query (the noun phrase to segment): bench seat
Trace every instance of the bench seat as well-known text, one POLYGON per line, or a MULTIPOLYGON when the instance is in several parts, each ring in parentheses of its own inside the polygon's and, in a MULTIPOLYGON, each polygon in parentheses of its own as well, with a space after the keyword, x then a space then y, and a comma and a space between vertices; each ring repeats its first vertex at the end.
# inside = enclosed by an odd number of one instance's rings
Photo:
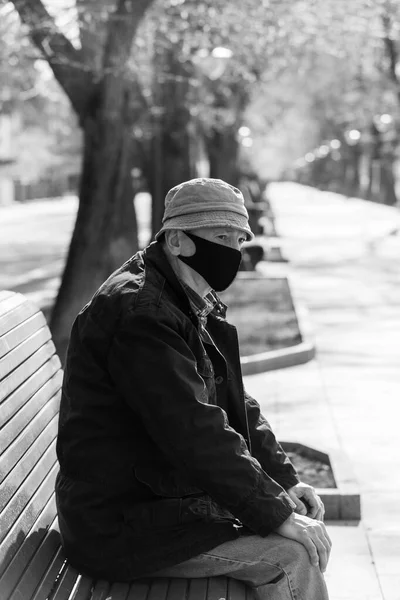
POLYGON ((61 365, 43 314, 21 294, 4 291, 0 293, 0 600, 250 600, 253 596, 252 591, 240 582, 224 577, 197 579, 143 579, 130 584, 95 581, 79 573, 68 564, 60 544, 54 492, 54 485, 58 467, 55 449, 62 374, 61 365))

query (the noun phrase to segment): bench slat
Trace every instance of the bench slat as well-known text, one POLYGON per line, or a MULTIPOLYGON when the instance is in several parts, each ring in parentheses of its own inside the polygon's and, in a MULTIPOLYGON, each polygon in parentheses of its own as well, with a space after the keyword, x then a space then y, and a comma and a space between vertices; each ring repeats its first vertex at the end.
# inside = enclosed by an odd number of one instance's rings
POLYGON ((42 328, 22 343, 16 348, 4 356, 0 361, 0 381, 25 361, 28 357, 33 355, 38 349, 51 339, 51 335, 47 326, 42 328))
MULTIPOLYGON (((74 589, 78 584, 80 575, 78 571, 72 567, 70 565, 66 564, 58 581, 55 587, 51 596, 51 600, 66 600, 70 598, 71 594, 74 589)), ((37 600, 35 597, 31 600, 37 600)))
POLYGON ((53 494, 42 512, 38 515, 35 515, 31 523, 22 522, 20 531, 16 526, 10 534, 4 541, 0 549, 0 598, 7 598, 6 594, 12 591, 20 578, 21 574, 29 563, 55 520, 56 510, 55 498, 53 494), (39 517, 35 522, 35 516, 39 517))
MULTIPOLYGON (((245 600, 247 591, 247 586, 242 582, 232 578, 228 578, 228 593, 227 600, 245 600)), ((251 591, 250 589, 249 587, 249 591, 251 591)))
POLYGON ((12 296, 17 295, 15 293, 7 290, 2 290, 4 291, 0 291, 0 302, 2 302, 8 298, 12 296))
POLYGON ((3 600, 18 600, 22 598, 25 600, 31 600, 33 594, 37 591, 41 600, 46 600, 47 593, 51 591, 54 580, 63 563, 64 557, 60 555, 60 539, 58 531, 50 529, 45 536, 35 554, 20 578, 9 599, 7 597, 3 600), (48 570, 53 570, 54 565, 56 568, 53 572, 53 578, 52 582, 47 581, 47 586, 42 587, 42 579, 48 570))
POLYGON ((56 414, 46 427, 34 441, 28 450, 14 468, 6 480, 7 483, 2 486, 0 501, 0 511, 2 511, 16 490, 40 459, 46 450, 55 438, 57 434, 57 427, 58 415, 56 414))
POLYGON ((190 600, 206 600, 207 598, 208 583, 209 579, 192 579, 190 581, 189 592, 189 596, 190 600))
POLYGON ((128 597, 130 587, 128 583, 113 583, 110 589, 109 595, 106 600, 127 600, 127 595, 128 597))
POLYGON ((0 337, 5 335, 13 329, 18 326, 31 317, 36 314, 41 314, 36 306, 29 303, 24 298, 21 302, 20 297, 16 296, 11 298, 6 302, 0 305, 1 314, 0 319, 0 337))
POLYGON ((247 600, 255 600, 255 595, 253 590, 248 586, 246 586, 246 596, 243 595, 240 599, 240 600, 244 600, 244 598, 247 600))
MULTIPOLYGON (((0 544, 18 516, 29 502, 31 497, 36 491, 45 479, 55 465, 55 440, 31 472, 27 478, 23 482, 19 488, 18 485, 19 477, 16 484, 13 480, 10 484, 8 480, 13 478, 14 472, 5 480, 4 487, 6 490, 11 489, 11 495, 17 486, 18 492, 13 495, 6 507, 0 515, 0 544)), ((0 501, 3 502, 3 497, 0 501)))
POLYGON ((48 327, 43 314, 38 312, 22 323, 12 329, 2 336, 0 338, 0 358, 16 348, 27 339, 44 327, 48 327))
POLYGON ((73 593, 67 600, 91 600, 91 592, 93 585, 93 580, 85 576, 80 575, 77 582, 76 586, 73 591, 73 593))
POLYGON ((170 580, 169 588, 168 591, 167 600, 186 600, 187 596, 188 580, 181 578, 175 578, 170 580))
POLYGON ((9 421, 1 431, 3 449, 7 449, 2 454, 0 458, 0 481, 2 481, 7 474, 9 469, 13 467, 43 429, 54 414, 58 411, 60 398, 60 381, 61 375, 59 371, 50 381, 46 383, 17 414, 12 421, 9 421))
POLYGON ((108 600, 109 596, 110 587, 110 583, 104 580, 100 580, 95 583, 92 593, 91 598, 91 600, 108 600))
MULTIPOLYGON (((29 503, 17 517, 2 542, 0 556, 4 554, 6 549, 12 548, 13 552, 22 551, 24 544, 24 536, 28 535, 37 520, 40 519, 43 511, 48 511, 48 515, 51 520, 56 516, 54 489, 55 480, 58 469, 57 462, 32 497, 29 503), (53 513, 51 513, 50 506, 53 506, 53 513)), ((19 560, 20 568, 22 571, 26 566, 23 560, 19 560)))
POLYGON ((24 305, 28 306, 38 312, 38 308, 30 304, 24 296, 18 293, 12 292, 6 292, 2 291, 4 292, 0 292, 0 323, 2 322, 2 318, 10 312, 24 305))
POLYGON ((147 600, 166 600, 168 592, 169 587, 170 579, 166 578, 157 578, 152 581, 150 589, 147 600))
POLYGON ((228 579, 225 577, 210 577, 208 583, 207 600, 218 600, 221 598, 227 598, 228 591, 227 586, 228 579))
POLYGON ((149 582, 142 581, 138 581, 131 584, 128 595, 127 600, 146 600, 148 595, 150 586, 149 582))
MULTIPOLYGON (((61 547, 58 532, 53 532, 57 534, 57 537, 52 540, 53 547, 57 549, 54 556, 47 550, 50 560, 49 565, 45 571, 43 576, 36 589, 33 594, 33 586, 30 586, 26 591, 26 600, 47 600, 50 594, 52 593, 56 580, 66 561, 65 556, 61 547)), ((33 560, 24 577, 26 580, 28 577, 28 585, 31 583, 30 574, 29 569, 36 569, 33 560)), ((22 578, 16 589, 20 590, 22 585, 28 586, 23 583, 22 578)))
MULTIPOLYGON (((22 365, 7 378, 1 382, 0 403, 0 423, 3 425, 28 401, 30 397, 44 385, 56 372, 60 370, 60 361, 56 355, 51 356, 50 360, 42 363, 49 353, 39 351, 28 361, 22 365), (36 368, 33 370, 31 365, 27 364, 32 360, 36 368), (10 379, 14 374, 12 383, 10 379), (37 357, 40 352, 42 357, 37 357), (8 397, 4 400, 6 393, 8 397), (17 381, 23 379, 21 383, 17 381)), ((47 345, 40 350, 44 350, 47 345)))
MULTIPOLYGON (((40 417, 35 418, 31 423, 28 432, 25 432, 12 446, 11 445, 0 459, 0 479, 3 480, 18 463, 22 457, 27 459, 26 469, 32 468, 32 464, 27 461, 32 459, 27 453, 35 443, 46 445, 47 440, 50 442, 57 435, 59 398, 57 394, 53 400, 46 405, 41 412, 40 417), (43 438, 39 437, 43 435, 43 438)), ((21 469, 25 468, 21 465, 21 469)))

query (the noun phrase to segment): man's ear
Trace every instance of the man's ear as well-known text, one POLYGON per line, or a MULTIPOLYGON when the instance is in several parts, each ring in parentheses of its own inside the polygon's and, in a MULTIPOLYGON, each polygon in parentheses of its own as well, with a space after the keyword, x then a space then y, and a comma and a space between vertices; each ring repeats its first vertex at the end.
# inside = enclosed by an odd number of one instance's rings
POLYGON ((194 242, 180 230, 167 230, 165 233, 165 242, 168 249, 170 253, 174 256, 182 255, 185 256, 190 256, 195 253, 196 249, 194 242))

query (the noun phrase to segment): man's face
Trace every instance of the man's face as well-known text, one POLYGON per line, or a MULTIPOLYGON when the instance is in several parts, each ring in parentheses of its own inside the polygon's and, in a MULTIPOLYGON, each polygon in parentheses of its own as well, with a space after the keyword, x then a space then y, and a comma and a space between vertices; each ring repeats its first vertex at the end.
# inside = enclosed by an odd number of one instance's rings
POLYGON ((205 227, 197 229, 187 230, 191 233, 209 241, 236 249, 237 250, 241 250, 243 244, 247 239, 245 234, 243 231, 231 228, 217 227, 205 227))

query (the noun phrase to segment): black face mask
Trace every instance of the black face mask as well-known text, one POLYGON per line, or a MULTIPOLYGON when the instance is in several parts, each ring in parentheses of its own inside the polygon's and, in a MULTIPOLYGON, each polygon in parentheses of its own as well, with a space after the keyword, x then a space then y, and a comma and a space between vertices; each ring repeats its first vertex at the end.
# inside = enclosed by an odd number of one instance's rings
POLYGON ((201 275, 212 288, 216 291, 224 291, 233 281, 239 269, 242 256, 240 251, 205 239, 185 231, 184 233, 195 243, 196 249, 195 254, 191 256, 185 256, 179 255, 178 258, 201 275))

